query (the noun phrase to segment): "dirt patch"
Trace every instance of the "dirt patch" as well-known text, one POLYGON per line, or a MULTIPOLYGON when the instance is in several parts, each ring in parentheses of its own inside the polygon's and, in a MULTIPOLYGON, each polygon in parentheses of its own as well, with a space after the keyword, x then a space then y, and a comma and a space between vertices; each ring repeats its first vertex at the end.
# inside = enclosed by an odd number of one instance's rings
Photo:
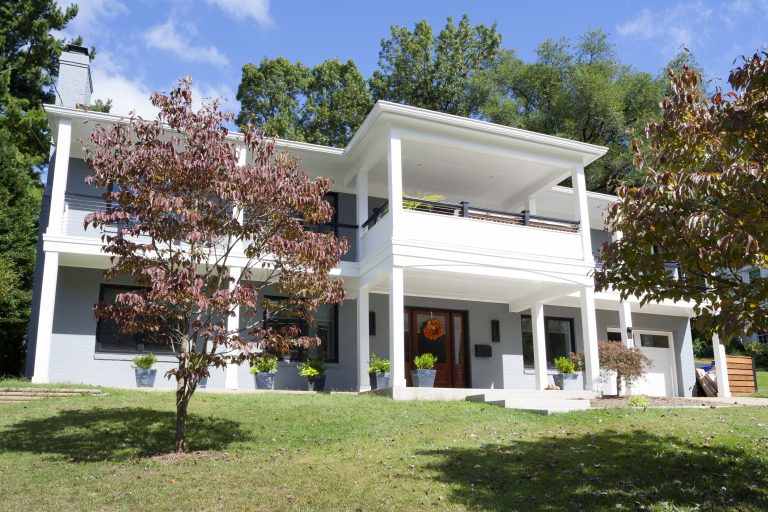
MULTIPOLYGON (((649 403, 647 407, 713 407, 726 405, 727 404, 714 403, 694 398, 670 397, 651 397, 645 396, 649 403)), ((590 400, 591 407, 596 408, 625 407, 630 407, 629 402, 629 397, 605 396, 601 398, 590 400)))
POLYGON ((155 453, 151 453, 144 455, 149 459, 165 463, 173 463, 193 461, 224 459, 228 458, 228 454, 224 452, 212 451, 192 451, 194 452, 176 453, 178 452, 155 453))

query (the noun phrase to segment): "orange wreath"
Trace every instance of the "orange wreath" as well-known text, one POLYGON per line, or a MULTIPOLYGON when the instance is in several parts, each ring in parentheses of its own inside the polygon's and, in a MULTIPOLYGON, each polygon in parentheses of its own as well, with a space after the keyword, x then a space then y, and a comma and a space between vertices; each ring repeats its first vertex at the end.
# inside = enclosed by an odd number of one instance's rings
POLYGON ((427 339, 431 341, 435 341, 441 337, 444 333, 444 328, 442 322, 436 318, 432 317, 426 320, 422 326, 422 333, 427 339))

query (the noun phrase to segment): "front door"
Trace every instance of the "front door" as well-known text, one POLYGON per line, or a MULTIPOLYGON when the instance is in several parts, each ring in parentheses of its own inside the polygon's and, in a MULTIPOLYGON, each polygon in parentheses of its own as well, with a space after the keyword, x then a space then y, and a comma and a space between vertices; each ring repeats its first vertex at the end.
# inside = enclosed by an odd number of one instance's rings
POLYGON ((413 362, 415 357, 425 353, 430 353, 437 357, 435 382, 434 387, 466 387, 468 383, 466 376, 467 367, 466 362, 466 354, 465 313, 441 310, 415 309, 408 308, 405 312, 405 332, 406 378, 408 385, 412 385, 410 377, 410 370, 415 368, 413 362))
POLYGON ((651 360, 651 364, 646 370, 643 376, 632 384, 632 394, 643 394, 651 396, 675 396, 676 390, 674 372, 675 368, 674 347, 672 334, 667 332, 646 331, 636 330, 634 335, 635 346, 641 350, 651 360))

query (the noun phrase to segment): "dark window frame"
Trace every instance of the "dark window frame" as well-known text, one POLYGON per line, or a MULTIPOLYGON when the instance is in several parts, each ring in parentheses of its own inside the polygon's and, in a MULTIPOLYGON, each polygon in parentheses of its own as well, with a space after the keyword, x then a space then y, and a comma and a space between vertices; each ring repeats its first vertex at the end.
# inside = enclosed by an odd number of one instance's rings
MULTIPOLYGON (((545 339, 548 335, 548 320, 567 321, 570 327, 570 337, 571 343, 570 352, 576 352, 575 325, 574 318, 569 317, 549 316, 544 315, 545 333, 545 339)), ((532 315, 523 314, 521 317, 521 349, 523 344, 522 335, 524 332, 522 329, 522 320, 526 318, 531 319, 532 315)), ((534 368, 534 364, 526 364, 524 360, 524 369, 530 369, 534 368)), ((556 368, 547 361, 547 368, 550 369, 556 368)))
MULTIPOLYGON (((135 350, 112 350, 100 348, 101 341, 99 336, 104 328, 104 324, 107 320, 100 318, 97 321, 95 337, 95 343, 94 347, 95 353, 104 354, 139 354, 154 353, 160 355, 175 355, 173 349, 167 345, 155 350, 146 350, 141 351, 135 350)), ((99 296, 99 303, 104 302, 105 290, 119 290, 123 291, 142 290, 148 289, 147 287, 132 285, 124 285, 100 283, 99 296)), ((135 337, 141 335, 128 335, 116 334, 116 336, 126 336, 135 337)), ((153 349, 156 344, 152 344, 153 349)))
MULTIPOLYGON (((326 351, 321 348, 323 355, 323 361, 327 363, 336 364, 339 362, 339 304, 326 304, 333 307, 333 323, 334 321, 333 338, 334 358, 330 359, 326 357, 326 351)), ((296 358, 293 350, 291 354, 291 361, 305 361, 307 356, 305 348, 299 347, 295 350, 296 358)), ((264 298, 275 302, 285 300, 288 298, 283 296, 265 295, 264 298)), ((263 309, 262 314, 264 328, 269 328, 269 320, 267 317, 267 311, 263 309)), ((292 319, 298 321, 298 326, 301 330, 301 322, 308 323, 301 319, 292 319)), ((292 320, 291 318, 285 317, 278 320, 292 320)))

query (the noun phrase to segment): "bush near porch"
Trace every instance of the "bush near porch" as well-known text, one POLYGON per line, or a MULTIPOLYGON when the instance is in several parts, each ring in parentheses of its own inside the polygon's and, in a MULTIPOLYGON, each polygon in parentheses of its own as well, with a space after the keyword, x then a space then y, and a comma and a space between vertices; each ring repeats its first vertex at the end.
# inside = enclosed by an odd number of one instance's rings
POLYGON ((768 510, 768 408, 599 410, 548 417, 463 402, 396 402, 381 398, 346 394, 319 395, 199 393, 191 403, 189 438, 191 449, 205 451, 198 455, 153 457, 147 454, 171 449, 173 442, 173 402, 165 392, 107 390, 109 397, 46 400, 0 407, 0 503, 12 503, 17 510, 149 509, 154 510, 207 509, 256 510, 607 510, 648 508, 654 510, 729 509, 768 510))

